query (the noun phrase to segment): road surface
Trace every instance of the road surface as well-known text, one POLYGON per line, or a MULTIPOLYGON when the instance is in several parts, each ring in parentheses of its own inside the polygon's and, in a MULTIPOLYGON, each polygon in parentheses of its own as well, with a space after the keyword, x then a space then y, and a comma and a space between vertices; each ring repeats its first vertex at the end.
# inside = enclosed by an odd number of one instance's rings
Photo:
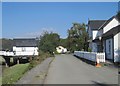
POLYGON ((105 66, 100 68, 96 68, 95 66, 88 64, 73 56, 74 55, 67 54, 65 54, 60 55, 56 55, 56 56, 52 63, 51 64, 46 78, 44 84, 118 84, 118 70, 117 68, 105 66))

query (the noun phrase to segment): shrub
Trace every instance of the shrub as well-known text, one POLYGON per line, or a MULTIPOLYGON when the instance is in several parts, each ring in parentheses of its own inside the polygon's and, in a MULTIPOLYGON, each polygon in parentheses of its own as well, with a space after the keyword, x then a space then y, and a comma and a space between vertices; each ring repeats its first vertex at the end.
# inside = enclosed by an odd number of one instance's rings
POLYGON ((53 57, 55 55, 53 55, 48 52, 46 52, 46 53, 40 50, 39 53, 39 55, 33 58, 34 59, 30 61, 29 69, 31 69, 42 62, 43 61, 47 58, 49 57, 53 57))
POLYGON ((88 52, 92 52, 92 49, 90 48, 88 48, 88 52))

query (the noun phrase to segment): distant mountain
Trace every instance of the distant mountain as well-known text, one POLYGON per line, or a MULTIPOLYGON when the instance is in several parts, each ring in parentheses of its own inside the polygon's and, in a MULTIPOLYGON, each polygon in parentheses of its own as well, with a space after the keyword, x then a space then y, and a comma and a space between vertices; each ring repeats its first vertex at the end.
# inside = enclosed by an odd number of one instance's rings
POLYGON ((3 38, 1 39, 0 40, 0 50, 12 50, 13 44, 13 40, 11 39, 3 38))

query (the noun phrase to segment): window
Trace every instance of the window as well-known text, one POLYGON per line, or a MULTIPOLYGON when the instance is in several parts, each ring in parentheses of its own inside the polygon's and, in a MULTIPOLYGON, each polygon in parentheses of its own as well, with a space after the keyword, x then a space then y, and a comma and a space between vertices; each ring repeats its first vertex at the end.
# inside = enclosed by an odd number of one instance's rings
POLYGON ((109 39, 109 53, 111 53, 111 41, 109 39))
POLYGON ((22 49, 23 53, 25 50, 25 48, 23 46, 22 49))

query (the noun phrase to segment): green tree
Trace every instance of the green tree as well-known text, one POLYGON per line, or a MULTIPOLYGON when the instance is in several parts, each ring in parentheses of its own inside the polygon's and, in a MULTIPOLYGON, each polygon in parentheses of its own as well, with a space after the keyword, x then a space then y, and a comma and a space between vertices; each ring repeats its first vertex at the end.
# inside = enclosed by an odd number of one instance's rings
POLYGON ((83 22, 82 24, 78 23, 73 23, 73 25, 68 31, 68 39, 67 37, 68 42, 69 50, 72 52, 76 50, 83 50, 81 49, 87 50, 87 42, 86 44, 88 37, 88 35, 86 31, 86 26, 83 22))
POLYGON ((50 32, 49 34, 47 31, 42 35, 44 36, 40 36, 39 46, 39 50, 42 50, 44 52, 49 52, 51 54, 55 51, 57 46, 59 45, 60 37, 57 33, 50 32))
POLYGON ((12 50, 13 44, 13 40, 11 39, 3 38, 1 39, 0 40, 0 50, 12 50))
POLYGON ((64 38, 60 38, 59 45, 64 47, 67 48, 67 39, 66 38, 62 39, 64 38))

